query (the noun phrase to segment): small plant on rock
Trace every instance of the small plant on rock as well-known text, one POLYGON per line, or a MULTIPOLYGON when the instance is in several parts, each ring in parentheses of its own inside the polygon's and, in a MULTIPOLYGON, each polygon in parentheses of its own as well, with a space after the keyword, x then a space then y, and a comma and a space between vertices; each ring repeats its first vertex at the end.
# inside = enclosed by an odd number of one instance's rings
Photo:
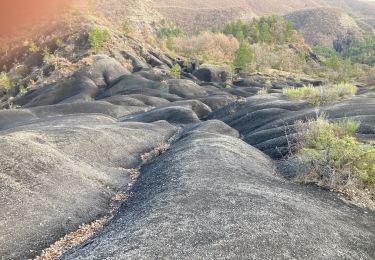
POLYGON ((174 64, 171 69, 171 73, 172 77, 176 79, 180 79, 181 77, 181 68, 178 64, 174 64))
POLYGON ((290 87, 283 88, 283 94, 287 96, 289 99, 294 100, 306 100, 312 102, 310 103, 314 103, 319 95, 319 89, 311 85, 308 85, 300 88, 290 87))
POLYGON ((9 78, 5 72, 2 72, 0 75, 0 87, 2 87, 6 89, 7 91, 11 90, 14 86, 12 82, 9 78))
POLYGON ((357 87, 352 84, 343 82, 342 83, 336 84, 333 86, 333 90, 336 94, 337 96, 341 98, 347 96, 352 96, 356 94, 358 90, 357 87))
POLYGON ((261 88, 263 89, 258 90, 257 95, 267 95, 268 93, 268 89, 266 88, 261 88))
POLYGON ((42 50, 43 54, 43 60, 46 61, 51 58, 52 54, 49 48, 48 47, 44 47, 42 50))
POLYGON ((110 36, 109 32, 107 29, 103 29, 95 27, 96 28, 91 29, 89 33, 89 40, 90 44, 93 49, 95 53, 99 53, 99 52, 102 48, 105 42, 109 40, 110 36))
POLYGON ((129 24, 127 21, 124 21, 122 25, 122 29, 125 35, 129 34, 130 33, 130 29, 129 24))
POLYGON ((27 93, 27 88, 23 85, 22 84, 19 88, 19 93, 22 95, 26 93, 27 93))
POLYGON ((339 83, 339 84, 317 87, 310 85, 305 86, 298 88, 292 87, 288 87, 283 89, 283 94, 287 96, 290 100, 299 100, 306 101, 313 105, 318 105, 331 103, 347 97, 354 96, 357 92, 357 87, 351 84, 347 83, 339 83))
POLYGON ((31 42, 29 45, 29 51, 33 53, 39 52, 41 49, 41 48, 37 46, 34 42, 31 42))

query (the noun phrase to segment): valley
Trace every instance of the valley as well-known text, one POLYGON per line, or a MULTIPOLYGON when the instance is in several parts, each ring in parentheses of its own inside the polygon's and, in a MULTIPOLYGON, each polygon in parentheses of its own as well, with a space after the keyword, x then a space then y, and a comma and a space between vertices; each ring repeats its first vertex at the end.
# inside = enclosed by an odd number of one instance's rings
POLYGON ((219 0, 195 1, 83 0, 68 8, 56 10, 45 7, 55 20, 47 23, 41 16, 28 26, 15 24, 11 34, 7 25, 0 43, 0 259, 34 259, 38 260, 75 259, 374 259, 375 223, 375 43, 371 25, 373 2, 351 0, 283 1, 219 0))

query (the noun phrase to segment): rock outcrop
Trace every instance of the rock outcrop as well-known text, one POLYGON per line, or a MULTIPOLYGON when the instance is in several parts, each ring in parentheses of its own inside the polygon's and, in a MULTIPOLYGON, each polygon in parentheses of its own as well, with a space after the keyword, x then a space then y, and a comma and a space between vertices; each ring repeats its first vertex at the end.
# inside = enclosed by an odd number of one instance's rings
POLYGON ((304 187, 292 184, 274 175, 273 163, 267 156, 237 138, 237 133, 222 123, 208 120, 203 127, 199 126, 184 133, 181 137, 166 153, 143 166, 141 175, 133 190, 133 196, 123 205, 114 221, 106 227, 100 234, 78 248, 70 251, 61 259, 153 259, 157 258, 206 259, 332 259, 336 258, 365 259, 372 259, 375 252, 372 246, 375 238, 374 213, 367 214, 362 210, 352 207, 337 199, 333 194, 310 187, 304 187))
POLYGON ((323 106, 318 108, 312 106, 306 102, 290 101, 280 94, 273 94, 271 95, 262 95, 250 97, 248 99, 233 103, 210 114, 208 119, 219 119, 231 126, 239 131, 244 141, 261 150, 273 158, 279 159, 285 156, 289 151, 290 140, 293 140, 294 126, 298 121, 304 121, 315 118, 320 114, 324 114, 329 120, 336 121, 351 118, 362 123, 357 134, 364 140, 375 140, 375 102, 374 98, 364 97, 358 97, 335 104, 323 106))
POLYGON ((118 191, 127 189, 127 185, 131 182, 129 170, 138 166, 141 162, 140 155, 148 152, 169 139, 179 129, 163 121, 151 124, 135 123, 122 123, 111 117, 100 114, 82 114, 76 115, 56 116, 29 121, 7 130, 1 131, 0 142, 1 146, 0 153, 0 174, 1 184, 0 195, 1 199, 0 224, 0 253, 1 259, 22 259, 35 256, 44 248, 65 234, 75 230, 81 224, 93 221, 104 215, 109 209, 109 201, 118 191))
MULTIPOLYGON (((84 223, 89 223, 109 213, 111 198, 118 192, 124 192, 130 196, 103 231, 83 245, 66 253, 62 259, 185 258, 224 258, 333 259, 337 258, 360 259, 371 259, 375 253, 373 245, 375 217, 374 212, 346 204, 333 193, 316 188, 296 185, 279 176, 274 159, 282 158, 288 150, 288 141, 285 134, 293 135, 293 126, 297 120, 306 120, 316 115, 316 109, 307 103, 287 100, 281 93, 285 87, 300 87, 306 84, 322 87, 326 84, 323 80, 284 75, 254 74, 229 82, 224 71, 213 68, 185 70, 181 79, 172 79, 171 68, 176 61, 157 50, 144 46, 131 37, 115 35, 126 43, 123 49, 117 46, 101 55, 88 56, 87 50, 78 53, 69 63, 70 72, 65 74, 57 69, 50 73, 42 73, 51 67, 44 63, 34 65, 31 74, 19 76, 21 82, 37 79, 24 94, 20 93, 13 99, 2 93, 0 104, 0 162, 0 259, 26 259, 36 257, 46 247, 84 223), (133 170, 140 167, 140 175, 136 181, 132 175, 133 170), (155 158, 150 158, 150 150, 158 150, 155 158), (266 90, 271 94, 257 95, 259 90, 266 90)), ((362 87, 358 96, 319 108, 332 120, 350 117, 362 122, 357 136, 365 140, 375 140, 374 96, 362 87)), ((33 54, 27 53, 18 60, 26 62, 33 54)), ((85 46, 88 37, 77 38, 85 46)))

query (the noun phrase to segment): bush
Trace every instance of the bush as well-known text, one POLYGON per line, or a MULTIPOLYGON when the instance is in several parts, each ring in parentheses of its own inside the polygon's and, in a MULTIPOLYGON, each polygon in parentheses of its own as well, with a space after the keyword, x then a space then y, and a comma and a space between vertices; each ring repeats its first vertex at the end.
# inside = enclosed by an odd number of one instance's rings
POLYGON ((122 29, 124 33, 125 35, 126 33, 126 35, 130 33, 130 29, 129 24, 126 20, 125 23, 124 21, 122 25, 122 29))
MULTIPOLYGON (((319 47, 315 47, 314 52, 319 56, 322 61, 322 64, 316 72, 320 75, 330 80, 335 82, 339 82, 344 80, 357 79, 370 75, 370 71, 372 67, 363 64, 359 64, 359 61, 353 56, 342 54, 338 53, 331 49, 319 47)), ((314 73, 314 71, 310 70, 309 73, 314 73)))
POLYGON ((302 88, 288 87, 283 89, 283 94, 287 96, 289 99, 294 100, 305 100, 311 102, 315 102, 316 99, 319 95, 319 89, 311 85, 306 85, 308 86, 300 87, 302 88))
POLYGON ((163 39, 173 37, 181 37, 185 34, 184 33, 180 28, 173 26, 167 26, 169 27, 164 27, 162 28, 156 33, 158 38, 161 39, 163 39))
POLYGON ((366 64, 371 66, 375 66, 375 34, 371 34, 366 36, 364 41, 356 41, 351 43, 349 47, 345 49, 342 55, 343 57, 351 60, 352 62, 357 63, 366 64))
POLYGON ((109 31, 107 29, 103 29, 99 28, 96 27, 96 28, 91 29, 89 33, 89 41, 92 48, 93 48, 95 53, 98 53, 102 48, 104 44, 110 37, 109 31))
POLYGON ((304 125, 304 147, 299 151, 299 155, 313 167, 313 177, 309 179, 322 185, 337 189, 341 189, 351 185, 357 185, 358 188, 362 185, 367 185, 371 187, 375 187, 375 148, 360 142, 353 136, 359 127, 359 123, 349 119, 335 123, 330 123, 326 120, 321 118, 315 121, 311 121, 304 125))
POLYGON ((27 88, 23 85, 22 84, 19 88, 19 93, 22 95, 26 93, 27 93, 27 88))
POLYGON ((217 34, 210 32, 203 32, 198 35, 186 37, 186 36, 174 38, 171 44, 176 52, 181 55, 185 56, 192 57, 199 60, 203 60, 215 63, 232 63, 235 57, 235 53, 239 47, 239 43, 236 38, 219 33, 217 34))
POLYGON ((332 124, 334 131, 338 136, 353 135, 356 133, 360 126, 360 123, 351 119, 345 119, 343 120, 332 124))
POLYGON ((355 95, 357 92, 357 87, 351 84, 347 83, 341 83, 339 84, 332 85, 321 87, 316 87, 309 85, 299 88, 292 87, 288 87, 283 89, 283 94, 287 96, 290 100, 301 100, 306 101, 313 105, 320 105, 334 102, 347 97, 355 95))
POLYGON ((268 74, 269 69, 274 69, 291 72, 303 72, 304 68, 311 66, 306 61, 306 56, 302 49, 298 52, 294 49, 287 45, 272 45, 259 43, 257 44, 252 44, 252 48, 254 53, 254 59, 252 63, 252 69, 259 71, 264 71, 268 74))
POLYGON ((254 54, 253 56, 253 51, 250 45, 246 42, 241 42, 239 49, 235 52, 235 55, 234 66, 242 71, 248 71, 253 60, 254 54))
POLYGON ((12 89, 14 87, 13 84, 5 72, 2 72, 0 75, 0 87, 2 87, 6 89, 8 91, 12 89))
POLYGON ((29 51, 33 53, 34 53, 38 52, 42 49, 38 46, 33 42, 32 41, 29 45, 29 51))
POLYGON ((267 88, 263 88, 257 91, 257 95, 267 95, 268 93, 268 89, 267 88))
POLYGON ((352 84, 342 82, 344 83, 341 83, 333 85, 333 88, 330 89, 334 92, 335 92, 336 95, 341 98, 344 97, 348 96, 352 96, 356 94, 358 90, 358 88, 352 84))
POLYGON ((174 64, 171 69, 171 73, 172 77, 176 79, 180 79, 181 77, 181 68, 178 64, 174 64))

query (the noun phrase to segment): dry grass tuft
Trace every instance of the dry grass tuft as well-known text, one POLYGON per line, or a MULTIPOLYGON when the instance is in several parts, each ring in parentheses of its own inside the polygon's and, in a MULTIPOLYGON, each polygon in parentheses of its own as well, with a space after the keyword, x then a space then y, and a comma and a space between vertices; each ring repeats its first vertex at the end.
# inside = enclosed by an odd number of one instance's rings
POLYGON ((140 173, 139 169, 133 168, 134 169, 130 169, 129 168, 128 173, 132 180, 133 180, 137 179, 140 173))
POLYGON ((357 92, 357 87, 351 84, 347 83, 342 83, 338 84, 319 87, 315 87, 311 85, 309 85, 299 88, 292 87, 288 87, 283 89, 283 94, 287 96, 290 100, 297 100, 306 101, 313 105, 318 105, 331 103, 347 97, 354 96, 357 92))
POLYGON ((44 250, 40 256, 36 257, 36 260, 54 260, 59 258, 63 253, 72 248, 79 245, 96 234, 99 231, 109 222, 110 218, 106 217, 95 221, 89 224, 81 225, 77 231, 68 234, 48 248, 48 249, 44 250))
POLYGON ((123 192, 119 192, 114 195, 111 199, 111 209, 110 214, 98 220, 92 222, 88 224, 84 224, 80 226, 77 230, 66 235, 62 238, 43 251, 41 255, 35 258, 35 260, 55 260, 59 259, 62 255, 70 249, 74 247, 78 246, 87 240, 91 238, 96 234, 102 230, 109 222, 113 218, 114 214, 118 209, 120 207, 121 203, 129 199, 130 195, 123 192))
POLYGON ((169 144, 163 141, 160 141, 157 145, 152 151, 148 152, 145 153, 141 155, 141 158, 142 162, 145 162, 151 159, 152 157, 159 156, 166 152, 169 148, 169 144))
POLYGON ((267 95, 268 93, 268 89, 266 88, 261 88, 263 89, 258 90, 257 95, 267 95))

